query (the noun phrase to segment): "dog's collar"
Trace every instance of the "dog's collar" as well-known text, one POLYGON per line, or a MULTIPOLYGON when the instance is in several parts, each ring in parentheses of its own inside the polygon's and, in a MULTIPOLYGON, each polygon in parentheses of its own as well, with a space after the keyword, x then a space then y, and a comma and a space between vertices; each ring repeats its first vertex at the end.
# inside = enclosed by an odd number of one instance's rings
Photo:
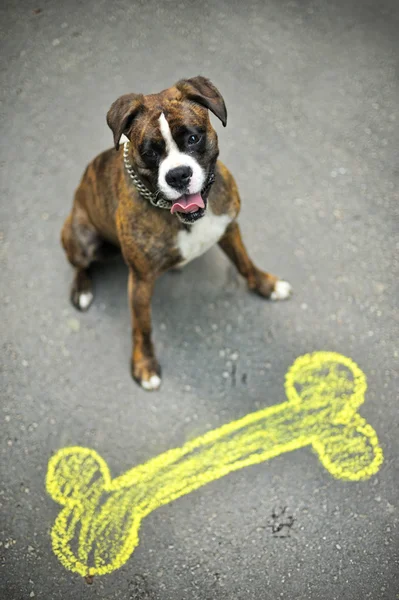
POLYGON ((125 167, 128 173, 136 188, 143 197, 150 201, 150 202, 154 207, 167 209, 170 210, 172 205, 171 201, 164 198, 161 198, 159 193, 154 193, 149 190, 140 180, 134 170, 128 158, 128 152, 129 142, 125 142, 124 147, 123 155, 125 167))
MULTIPOLYGON (((156 208, 161 208, 170 210, 172 206, 172 201, 169 200, 160 196, 160 192, 151 192, 141 181, 135 172, 129 160, 128 155, 129 142, 128 141, 124 143, 123 158, 125 167, 138 192, 156 208)), ((204 187, 201 191, 202 195, 208 192, 215 180, 215 173, 211 172, 204 187)))

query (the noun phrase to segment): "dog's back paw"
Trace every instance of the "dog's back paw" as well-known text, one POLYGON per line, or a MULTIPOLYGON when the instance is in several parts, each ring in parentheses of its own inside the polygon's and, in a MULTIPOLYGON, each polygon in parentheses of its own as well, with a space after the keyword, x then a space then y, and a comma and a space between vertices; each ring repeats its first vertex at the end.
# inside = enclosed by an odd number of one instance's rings
POLYGON ((92 283, 90 278, 86 270, 80 269, 76 273, 72 286, 71 291, 71 301, 75 308, 83 312, 88 310, 93 301, 94 297, 92 290, 92 283))
POLYGON ((270 299, 275 301, 278 300, 286 300, 291 296, 293 292, 292 287, 287 281, 281 280, 277 280, 275 284, 273 292, 271 294, 270 299))

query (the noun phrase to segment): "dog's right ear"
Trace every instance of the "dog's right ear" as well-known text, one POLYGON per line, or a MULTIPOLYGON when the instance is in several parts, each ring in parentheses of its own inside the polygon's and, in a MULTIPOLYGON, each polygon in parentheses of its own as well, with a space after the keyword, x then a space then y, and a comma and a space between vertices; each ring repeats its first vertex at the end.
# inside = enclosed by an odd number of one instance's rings
POLYGON ((144 97, 142 94, 132 94, 134 93, 124 95, 117 99, 111 106, 107 114, 107 123, 113 133, 115 149, 118 150, 121 136, 128 133, 133 121, 137 116, 143 107, 144 97))
POLYGON ((227 111, 223 97, 215 86, 206 77, 198 76, 193 78, 182 80, 176 83, 177 89, 181 92, 183 96, 192 101, 203 106, 208 109, 220 119, 224 127, 226 127, 227 121, 227 111))

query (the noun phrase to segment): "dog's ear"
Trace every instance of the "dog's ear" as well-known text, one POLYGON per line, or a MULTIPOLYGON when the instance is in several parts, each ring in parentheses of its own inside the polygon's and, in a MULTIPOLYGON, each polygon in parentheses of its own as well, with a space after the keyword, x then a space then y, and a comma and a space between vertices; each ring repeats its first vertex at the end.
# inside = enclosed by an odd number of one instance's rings
POLYGON ((224 100, 217 88, 207 79, 201 76, 198 76, 193 78, 181 80, 176 84, 177 89, 181 92, 184 97, 207 108, 216 116, 220 119, 224 127, 227 125, 227 112, 224 100))
POLYGON ((119 148, 119 144, 122 134, 126 134, 129 130, 132 123, 143 107, 144 96, 141 94, 132 94, 134 93, 121 96, 112 104, 107 114, 107 123, 113 133, 115 148, 117 151, 119 148))

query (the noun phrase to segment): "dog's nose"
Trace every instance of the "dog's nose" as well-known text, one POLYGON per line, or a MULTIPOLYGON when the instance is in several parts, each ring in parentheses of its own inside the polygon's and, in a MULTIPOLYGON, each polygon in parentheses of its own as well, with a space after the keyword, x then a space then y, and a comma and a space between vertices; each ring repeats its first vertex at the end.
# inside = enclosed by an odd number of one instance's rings
POLYGON ((187 166, 180 166, 170 170, 165 177, 167 184, 173 187, 179 189, 177 190, 183 189, 187 186, 191 177, 193 173, 191 167, 187 166))

